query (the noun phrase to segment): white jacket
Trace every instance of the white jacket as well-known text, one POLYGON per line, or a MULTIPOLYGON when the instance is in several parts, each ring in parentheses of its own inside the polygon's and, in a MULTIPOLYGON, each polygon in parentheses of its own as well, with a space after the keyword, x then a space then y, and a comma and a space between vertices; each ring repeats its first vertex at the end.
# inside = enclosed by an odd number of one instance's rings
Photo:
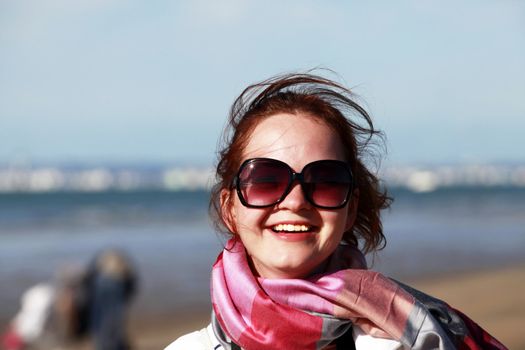
POLYGON ((198 350, 223 349, 216 337, 213 331, 211 324, 209 324, 206 328, 186 334, 182 336, 166 347, 165 350, 198 350))
MULTIPOLYGON (((163 350, 223 350, 213 331, 211 324, 205 328, 182 336, 169 345, 163 350)), ((408 350, 399 342, 394 340, 378 338, 375 338, 362 332, 360 328, 353 326, 353 334, 356 350, 408 350)))

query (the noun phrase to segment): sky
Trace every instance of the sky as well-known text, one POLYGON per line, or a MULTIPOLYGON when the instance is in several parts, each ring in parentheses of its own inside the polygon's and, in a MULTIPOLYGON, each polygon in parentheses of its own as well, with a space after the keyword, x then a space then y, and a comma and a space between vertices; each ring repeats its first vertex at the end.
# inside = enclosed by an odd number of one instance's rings
POLYGON ((180 1, 92 0, 0 0, 0 162, 11 162, 22 159, 34 162, 154 162, 210 164, 214 162, 217 144, 232 101, 247 85, 284 72, 294 72, 319 67, 335 70, 338 79, 353 89, 387 137, 388 163, 525 162, 525 2, 516 0, 432 1, 284 1, 202 0, 180 1))

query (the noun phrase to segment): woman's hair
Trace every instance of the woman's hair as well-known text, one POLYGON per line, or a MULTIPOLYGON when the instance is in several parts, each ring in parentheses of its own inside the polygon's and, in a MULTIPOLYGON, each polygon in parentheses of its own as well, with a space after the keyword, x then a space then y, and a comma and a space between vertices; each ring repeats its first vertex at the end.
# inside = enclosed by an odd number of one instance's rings
POLYGON ((391 199, 380 185, 376 176, 368 170, 364 163, 365 158, 376 157, 375 146, 383 144, 382 133, 374 128, 372 120, 366 111, 355 100, 355 96, 350 90, 335 82, 313 74, 290 74, 275 77, 247 87, 235 101, 231 108, 227 125, 223 135, 222 144, 219 148, 215 184, 212 189, 210 201, 210 215, 217 229, 221 232, 232 234, 228 229, 225 221, 226 213, 232 203, 232 195, 221 205, 221 190, 231 189, 234 178, 242 162, 244 150, 248 143, 252 132, 261 121, 270 116, 281 113, 298 114, 321 121, 330 127, 339 137, 344 149, 346 160, 350 165, 354 179, 354 189, 359 189, 359 196, 356 219, 354 225, 349 231, 344 233, 343 240, 356 245, 362 239, 364 252, 368 252, 383 248, 386 243, 382 228, 380 210, 389 207, 391 199))

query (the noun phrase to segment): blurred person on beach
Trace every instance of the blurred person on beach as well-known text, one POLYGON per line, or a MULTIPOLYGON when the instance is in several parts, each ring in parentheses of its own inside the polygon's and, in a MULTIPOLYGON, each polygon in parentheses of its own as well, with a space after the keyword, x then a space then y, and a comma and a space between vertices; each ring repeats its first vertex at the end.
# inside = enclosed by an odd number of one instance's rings
POLYGON ((205 328, 182 336, 168 346, 166 350, 200 349, 492 349, 506 348, 466 316, 441 301, 368 269, 364 254, 377 252, 385 246, 380 211, 390 206, 391 199, 374 174, 365 164, 376 156, 375 151, 381 148, 382 133, 375 129, 371 118, 350 90, 332 80, 308 73, 279 76, 247 87, 232 105, 216 170, 216 183, 211 194, 210 211, 216 227, 230 237, 212 269, 211 286, 212 315, 210 324, 205 328))
POLYGON ((88 312, 89 332, 96 350, 126 350, 130 348, 126 327, 127 311, 130 301, 136 291, 137 284, 136 275, 129 261, 124 254, 115 250, 107 250, 98 255, 91 264, 86 275, 85 281, 88 297, 88 312))
POLYGON ((3 337, 3 348, 7 350, 30 349, 53 349, 59 346, 65 346, 77 343, 83 333, 84 317, 83 312, 86 307, 86 291, 84 285, 84 274, 85 270, 76 266, 66 265, 59 269, 53 281, 38 283, 24 292, 21 298, 21 306, 3 337))
POLYGON ((136 276, 129 259, 121 252, 114 250, 105 250, 97 255, 90 264, 87 269, 69 265, 59 270, 53 283, 40 283, 29 288, 22 296, 20 309, 2 337, 1 347, 6 350, 39 349, 75 349, 79 347, 100 350, 118 350, 130 348, 126 333, 126 310, 136 288, 136 276))

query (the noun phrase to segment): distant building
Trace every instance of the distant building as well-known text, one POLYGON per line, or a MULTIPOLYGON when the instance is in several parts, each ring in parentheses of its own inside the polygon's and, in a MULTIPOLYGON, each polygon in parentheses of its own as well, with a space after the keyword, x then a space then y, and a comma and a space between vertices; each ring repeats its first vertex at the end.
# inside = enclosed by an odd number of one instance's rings
MULTIPOLYGON (((10 166, 0 166, 0 192, 42 192, 65 191, 99 192, 103 191, 164 190, 170 191, 187 190, 209 190, 213 184, 213 169, 209 167, 180 167, 169 166, 150 168, 136 167, 79 167, 75 168, 42 166, 36 167, 26 166, 22 167, 10 166)), ((416 165, 391 166, 380 172, 380 177, 388 186, 406 188, 415 192, 426 192, 433 191, 439 188, 458 186, 480 186, 487 187, 502 186, 525 187, 525 165, 464 164, 459 165, 422 166, 416 165)))

